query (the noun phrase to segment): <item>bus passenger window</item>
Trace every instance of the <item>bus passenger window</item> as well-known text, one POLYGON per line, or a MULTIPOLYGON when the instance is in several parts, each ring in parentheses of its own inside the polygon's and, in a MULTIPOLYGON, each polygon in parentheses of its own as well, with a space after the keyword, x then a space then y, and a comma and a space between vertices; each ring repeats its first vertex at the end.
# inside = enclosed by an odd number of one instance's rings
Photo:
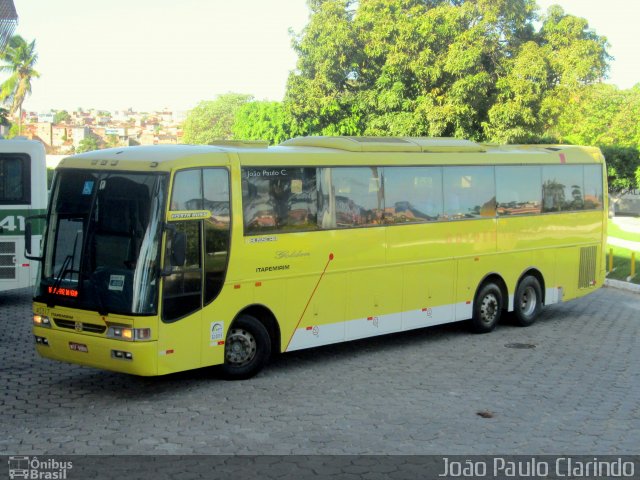
POLYGON ((496 209, 496 204, 493 167, 467 166, 463 167, 444 167, 444 217, 450 220, 470 218, 495 217, 496 209))
POLYGON ((496 171, 497 211, 500 216, 537 214, 541 213, 541 166, 497 166, 496 171))
POLYGON ((244 225, 245 235, 256 235, 273 232, 309 231, 317 229, 317 195, 316 168, 293 167, 283 168, 278 167, 258 168, 248 167, 243 169, 242 176, 242 192, 244 225))
POLYGON ((544 165, 542 171, 543 184, 542 188, 543 196, 543 212, 555 212, 584 210, 583 187, 583 165, 544 165))
POLYGON ((385 219, 386 223, 396 224, 401 223, 418 223, 438 220, 442 216, 443 210, 442 187, 442 169, 438 167, 384 167, 385 219))
POLYGON ((342 167, 320 169, 320 205, 318 219, 321 228, 344 228, 379 225, 383 224, 384 210, 384 194, 381 175, 382 168, 376 167, 342 167))
POLYGON ((595 209, 599 210, 603 208, 603 192, 602 169, 602 165, 584 165, 584 209, 595 209))

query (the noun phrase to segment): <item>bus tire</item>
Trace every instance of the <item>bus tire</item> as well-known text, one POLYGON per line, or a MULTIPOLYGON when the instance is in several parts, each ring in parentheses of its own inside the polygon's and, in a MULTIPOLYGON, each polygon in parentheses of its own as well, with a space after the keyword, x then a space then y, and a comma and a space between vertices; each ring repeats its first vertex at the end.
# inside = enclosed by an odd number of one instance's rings
POLYGON ((259 320, 252 316, 243 314, 234 321, 227 333, 225 344, 225 360, 222 367, 225 378, 232 380, 241 380, 251 378, 261 371, 267 363, 271 354, 271 342, 269 334, 266 328, 259 320))
POLYGON ((473 307, 473 315, 471 321, 471 328, 474 333, 488 333, 494 330, 500 319, 503 307, 503 300, 502 293, 498 285, 490 282, 483 285, 476 296, 473 307))
POLYGON ((517 288, 514 299, 514 313, 513 317, 515 324, 524 327, 532 325, 535 321, 542 309, 542 291, 539 281, 533 276, 529 275, 522 279, 517 288))

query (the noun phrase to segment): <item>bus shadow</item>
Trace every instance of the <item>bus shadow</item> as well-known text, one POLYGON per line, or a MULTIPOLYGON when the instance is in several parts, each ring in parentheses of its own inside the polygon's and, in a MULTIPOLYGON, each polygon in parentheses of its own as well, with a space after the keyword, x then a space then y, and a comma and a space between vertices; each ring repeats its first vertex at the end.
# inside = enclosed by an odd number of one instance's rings
MULTIPOLYGON (((77 392, 81 395, 96 395, 114 398, 126 398, 132 400, 148 400, 187 391, 216 383, 226 382, 220 367, 207 367, 155 377, 143 377, 93 369, 86 367, 64 365, 65 373, 61 373, 60 378, 51 377, 52 383, 48 386, 57 393, 65 391, 77 392)), ((426 344, 458 335, 470 335, 465 321, 456 323, 384 335, 275 355, 263 373, 256 378, 284 373, 319 362, 324 364, 343 361, 355 353, 365 355, 376 355, 391 350, 399 350, 413 344, 426 344)))
POLYGON ((347 357, 351 357, 355 354, 374 355, 400 350, 416 344, 427 345, 434 342, 445 341, 449 338, 471 335, 467 321, 460 321, 454 323, 399 332, 364 338, 286 353, 275 356, 268 368, 283 371, 295 366, 305 365, 309 363, 323 362, 324 363, 344 361, 347 357))
MULTIPOLYGON (((460 337, 476 336, 470 329, 468 321, 459 321, 457 322, 376 336, 307 349, 276 355, 268 367, 269 371, 274 370, 281 372, 297 367, 319 362, 326 363, 344 361, 356 354, 361 355, 377 355, 401 350, 413 345, 419 345, 427 347, 431 344, 450 341, 460 337)), ((502 318, 495 330, 513 333, 524 332, 529 329, 516 325, 511 312, 502 318)), ((536 321, 536 325, 542 325, 559 320, 551 308, 545 308, 536 321)), ((496 334, 491 332, 486 335, 496 334)))
MULTIPOLYGON (((364 356, 368 355, 375 356, 391 352, 398 352, 411 346, 419 345, 427 347, 434 343, 451 341, 462 336, 472 336, 466 320, 453 323, 388 334, 275 355, 263 373, 259 374, 256 379, 273 375, 280 375, 311 367, 317 363, 327 364, 347 361, 355 355, 364 356)), ((55 389, 74 391, 82 393, 135 400, 149 400, 193 390, 227 381, 219 367, 207 367, 155 377, 141 377, 114 372, 96 370, 86 367, 74 366, 75 371, 66 375, 55 382, 55 389)), ((551 309, 545 309, 536 322, 542 324, 558 320, 551 309)), ((497 328, 503 330, 523 331, 522 327, 516 326, 508 316, 497 328)), ((254 380, 244 380, 249 383, 254 380)))

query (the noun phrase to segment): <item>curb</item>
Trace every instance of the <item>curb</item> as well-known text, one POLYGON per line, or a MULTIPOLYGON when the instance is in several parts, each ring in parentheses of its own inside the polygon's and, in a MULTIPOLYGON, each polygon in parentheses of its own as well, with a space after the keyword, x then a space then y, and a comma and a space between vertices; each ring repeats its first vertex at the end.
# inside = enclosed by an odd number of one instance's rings
POLYGON ((605 279, 605 286, 624 290, 629 291, 635 293, 640 293, 640 285, 613 279, 605 279))

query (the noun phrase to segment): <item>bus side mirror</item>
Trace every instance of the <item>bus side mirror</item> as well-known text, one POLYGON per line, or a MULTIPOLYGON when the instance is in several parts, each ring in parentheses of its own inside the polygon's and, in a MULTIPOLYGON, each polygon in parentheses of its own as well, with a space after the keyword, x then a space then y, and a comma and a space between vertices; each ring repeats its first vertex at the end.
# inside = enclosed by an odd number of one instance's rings
POLYGON ((35 216, 30 216, 25 219, 25 229, 24 240, 25 258, 31 260, 40 261, 44 260, 42 256, 33 256, 29 254, 33 253, 31 251, 33 232, 32 221, 35 220, 39 221, 46 218, 46 215, 39 215, 35 216))
POLYGON ((167 224, 165 228, 167 232, 167 245, 171 245, 170 246, 165 253, 165 263, 162 272, 162 276, 168 276, 172 274, 174 266, 179 267, 184 265, 186 258, 186 236, 184 232, 179 232, 174 224, 167 224))

